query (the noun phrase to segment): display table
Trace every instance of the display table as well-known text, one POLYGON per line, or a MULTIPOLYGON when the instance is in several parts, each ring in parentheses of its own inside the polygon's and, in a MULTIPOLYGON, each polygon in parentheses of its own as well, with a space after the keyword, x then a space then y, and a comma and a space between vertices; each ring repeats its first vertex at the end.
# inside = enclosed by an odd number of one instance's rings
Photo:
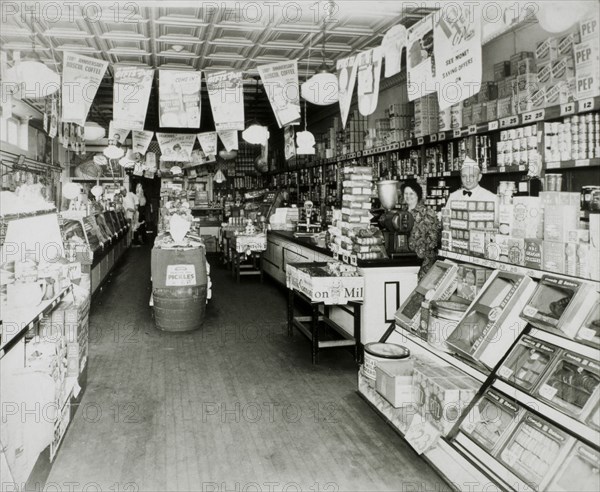
POLYGON ((263 232, 258 234, 243 234, 233 235, 228 242, 229 250, 229 260, 231 263, 231 271, 239 284, 241 275, 260 275, 262 282, 263 276, 263 271, 261 267, 262 253, 266 250, 267 244, 267 237, 263 232))
POLYGON ((288 335, 292 337, 294 326, 312 342, 312 364, 318 363, 318 350, 351 346, 355 346, 355 361, 360 362, 362 358, 361 345, 361 307, 363 299, 364 285, 364 279, 359 276, 326 276, 326 263, 297 263, 288 265, 287 271, 288 303, 287 315, 288 327, 288 335), (352 336, 330 317, 331 307, 338 305, 349 306, 353 309, 349 312, 353 319, 353 331, 352 336), (321 323, 337 332, 343 338, 335 340, 321 340, 319 336, 319 328, 321 323), (296 297, 309 305, 311 310, 310 316, 294 316, 294 305, 296 297))

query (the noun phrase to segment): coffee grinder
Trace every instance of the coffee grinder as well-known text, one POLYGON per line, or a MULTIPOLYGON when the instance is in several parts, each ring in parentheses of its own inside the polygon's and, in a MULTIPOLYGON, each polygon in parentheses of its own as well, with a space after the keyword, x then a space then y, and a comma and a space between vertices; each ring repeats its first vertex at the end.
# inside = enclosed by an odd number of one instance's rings
POLYGON ((384 211, 379 220, 380 227, 383 229, 384 238, 387 252, 390 257, 399 255, 410 252, 408 245, 408 238, 413 226, 413 218, 411 212, 397 208, 398 196, 398 188, 399 182, 395 180, 385 180, 377 183, 379 200, 384 211))

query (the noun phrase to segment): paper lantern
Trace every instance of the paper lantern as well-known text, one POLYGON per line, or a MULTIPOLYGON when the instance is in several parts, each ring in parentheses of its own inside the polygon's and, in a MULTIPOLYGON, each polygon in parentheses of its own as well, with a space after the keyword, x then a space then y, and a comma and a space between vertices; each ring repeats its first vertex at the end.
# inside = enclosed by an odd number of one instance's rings
POLYGON ((251 144, 260 144, 265 145, 269 138, 270 134, 267 128, 263 126, 256 124, 251 124, 247 129, 242 132, 242 138, 247 142, 251 144))
POLYGON ((301 85, 301 96, 310 103, 321 106, 326 106, 339 102, 339 89, 337 76, 327 70, 326 65, 320 65, 318 72, 301 85))
POLYGON ((104 128, 97 123, 93 122, 86 122, 84 128, 84 139, 87 141, 96 141, 105 137, 106 131, 104 128))

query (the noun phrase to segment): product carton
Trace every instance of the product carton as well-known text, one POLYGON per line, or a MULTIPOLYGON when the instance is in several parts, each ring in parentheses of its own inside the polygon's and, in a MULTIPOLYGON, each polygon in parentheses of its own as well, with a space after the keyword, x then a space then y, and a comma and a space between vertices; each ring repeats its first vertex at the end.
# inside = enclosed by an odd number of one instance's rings
POLYGON ((589 40, 575 45, 574 50, 574 61, 577 73, 584 67, 590 65, 593 67, 598 67, 600 54, 599 44, 598 40, 589 40))
POLYGON ((585 71, 583 68, 577 72, 575 80, 576 90, 576 99, 580 100, 597 96, 600 92, 600 79, 598 73, 598 65, 595 66, 590 64, 585 66, 585 71))
POLYGON ((551 82, 552 76, 552 61, 547 61, 545 62, 537 64, 537 79, 538 83, 542 84, 546 84, 551 82))
POLYGON ((488 121, 487 112, 487 103, 477 103, 473 105, 472 110, 472 124, 479 124, 488 121))
POLYGON ((559 39, 550 37, 541 42, 537 45, 535 55, 535 59, 538 61, 552 60, 556 58, 558 54, 558 49, 559 39))
POLYGON ((462 102, 451 106, 451 127, 454 129, 461 128, 463 125, 463 109, 462 102))
POLYGON ((525 247, 524 243, 524 239, 499 234, 495 236, 495 244, 498 250, 498 256, 497 260, 516 265, 524 265, 524 251, 525 247))
POLYGON ((552 62, 552 78, 553 82, 567 80, 575 76, 575 66, 573 57, 570 55, 569 55, 559 58, 552 62))
POLYGON ((527 52, 523 51, 515 54, 510 57, 511 70, 511 74, 513 75, 518 73, 518 65, 520 61, 529 58, 534 59, 536 55, 532 52, 527 52))
POLYGON ((471 302, 479 292, 492 271, 486 268, 472 265, 461 265, 458 270, 456 295, 471 302))
POLYGON ((506 77, 511 75, 510 70, 511 64, 510 66, 510 61, 504 61, 494 64, 494 81, 500 81, 506 77))
POLYGON ((556 273, 565 274, 565 266, 566 254, 565 249, 566 243, 544 240, 543 243, 543 270, 556 273))
POLYGON ((396 408, 413 405, 413 391, 412 384, 414 368, 414 359, 407 359, 400 361, 378 363, 376 366, 376 390, 396 408))
POLYGON ((527 59, 520 60, 517 65, 517 75, 521 75, 531 73, 533 74, 536 73, 536 63, 535 59, 529 58, 525 58, 527 59))
POLYGON ((579 26, 580 26, 579 32, 581 41, 583 42, 589 39, 598 40, 600 35, 600 27, 598 21, 597 16, 591 16, 591 18, 581 21, 579 26))
POLYGON ((581 195, 577 192, 570 192, 550 191, 545 192, 540 192, 539 195, 540 198, 544 207, 548 205, 569 205, 580 206, 581 195))
POLYGON ((544 211, 542 202, 539 197, 514 197, 513 201, 512 236, 519 238, 524 238, 543 239, 544 227, 543 229, 544 219, 544 211))
POLYGON ((499 230, 500 234, 507 235, 511 235, 512 233, 514 218, 514 206, 510 204, 499 204, 499 211, 498 215, 499 225, 499 230))
POLYGON ((579 206, 575 205, 546 205, 544 208, 544 239, 548 241, 563 242, 567 242, 567 235, 568 231, 573 229, 573 226, 579 225, 579 206))
POLYGON ((573 55, 574 45, 580 42, 580 36, 578 31, 574 31, 566 34, 558 38, 558 56, 573 55))
POLYGON ((438 116, 438 131, 446 131, 452 129, 451 122, 451 108, 447 108, 439 111, 438 116))
POLYGON ((545 106, 552 106, 560 104, 565 104, 574 100, 575 96, 575 86, 576 82, 574 77, 569 79, 551 83, 545 88, 545 106))
POLYGON ((498 119, 498 111, 497 100, 493 100, 486 103, 486 109, 487 121, 493 121, 497 119, 498 119))
POLYGON ((497 102, 497 117, 500 118, 511 116, 515 113, 515 109, 513 105, 513 97, 509 96, 504 98, 499 98, 497 102))
POLYGON ((487 230, 471 229, 469 237, 469 249, 470 253, 474 256, 480 257, 484 257, 487 245, 490 243, 493 237, 493 232, 487 230))
POLYGON ((543 257, 543 239, 534 239, 528 238, 524 240, 525 244, 525 267, 535 269, 542 270, 544 266, 543 257))

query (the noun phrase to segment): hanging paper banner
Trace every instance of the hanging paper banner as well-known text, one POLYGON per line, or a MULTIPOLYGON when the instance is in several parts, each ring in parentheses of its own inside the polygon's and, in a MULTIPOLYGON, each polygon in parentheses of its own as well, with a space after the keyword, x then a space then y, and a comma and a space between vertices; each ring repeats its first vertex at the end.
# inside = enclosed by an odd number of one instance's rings
POLYGON ((259 66, 257 68, 275 115, 278 124, 281 129, 284 125, 294 124, 299 124, 300 118, 300 107, 297 60, 286 62, 281 62, 259 66))
POLYGON ((152 139, 155 133, 151 131, 137 130, 133 130, 132 135, 132 148, 133 152, 136 152, 141 154, 145 154, 152 139))
POLYGON ((145 157, 145 165, 146 169, 153 172, 155 171, 157 167, 156 158, 156 154, 153 152, 147 152, 145 157))
POLYGON ((385 68, 384 75, 386 78, 395 75, 401 71, 401 57, 402 51, 406 45, 407 37, 407 31, 405 26, 399 24, 389 29, 384 36, 381 45, 385 62, 384 66, 385 68))
POLYGON ((199 128, 200 124, 201 108, 201 100, 200 96, 201 84, 201 71, 185 71, 159 70, 159 123, 161 127, 184 128, 199 128))
POLYGON ((286 160, 290 160, 291 158, 295 157, 296 153, 296 147, 294 141, 294 130, 292 126, 285 126, 284 129, 284 155, 286 160))
POLYGON ((64 52, 62 80, 62 122, 73 122, 83 126, 87 118, 88 113, 99 86, 104 76, 108 62, 80 55, 74 53, 64 52))
POLYGON ((356 79, 357 68, 356 59, 356 55, 351 56, 337 61, 337 72, 339 92, 339 103, 343 128, 345 128, 349 112, 356 79))
POLYGON ((409 102, 436 91, 435 85, 434 62, 434 58, 433 14, 430 14, 419 21, 408 29, 407 46, 407 89, 409 102))
POLYGON ((228 130, 224 131, 218 131, 217 133, 219 137, 224 145, 227 151, 236 150, 238 149, 238 135, 237 130, 228 130))
POLYGON ((113 120, 117 126, 134 130, 143 130, 154 76, 154 70, 147 68, 115 65, 114 70, 113 101, 113 120))
POLYGON ((113 121, 110 121, 109 125, 108 140, 117 140, 120 144, 124 144, 131 131, 130 129, 120 128, 115 125, 113 121))
POLYGON ((244 130, 245 126, 244 119, 244 104, 243 91, 242 72, 238 71, 221 71, 206 75, 206 84, 215 125, 216 131, 227 130, 244 130))
POLYGON ((206 163, 216 162, 216 155, 214 154, 208 155, 203 151, 199 149, 193 149, 191 156, 191 160, 189 164, 184 165, 184 168, 193 167, 208 164, 206 163))
POLYGON ((478 93, 481 87, 482 75, 481 9, 480 5, 476 2, 472 4, 449 3, 436 18, 434 29, 434 54, 437 67, 436 75, 439 109, 443 110, 478 93))
POLYGON ((358 83, 358 107, 359 111, 363 116, 367 116, 373 113, 377 106, 381 73, 382 53, 381 47, 377 47, 357 55, 356 63, 358 67, 357 75, 358 83))
POLYGON ((217 132, 205 132, 197 134, 197 137, 203 152, 207 155, 216 155, 217 151, 217 132))
POLYGON ((156 133, 161 152, 161 161, 166 161, 189 162, 191 159, 191 154, 196 137, 196 134, 182 134, 156 133))

